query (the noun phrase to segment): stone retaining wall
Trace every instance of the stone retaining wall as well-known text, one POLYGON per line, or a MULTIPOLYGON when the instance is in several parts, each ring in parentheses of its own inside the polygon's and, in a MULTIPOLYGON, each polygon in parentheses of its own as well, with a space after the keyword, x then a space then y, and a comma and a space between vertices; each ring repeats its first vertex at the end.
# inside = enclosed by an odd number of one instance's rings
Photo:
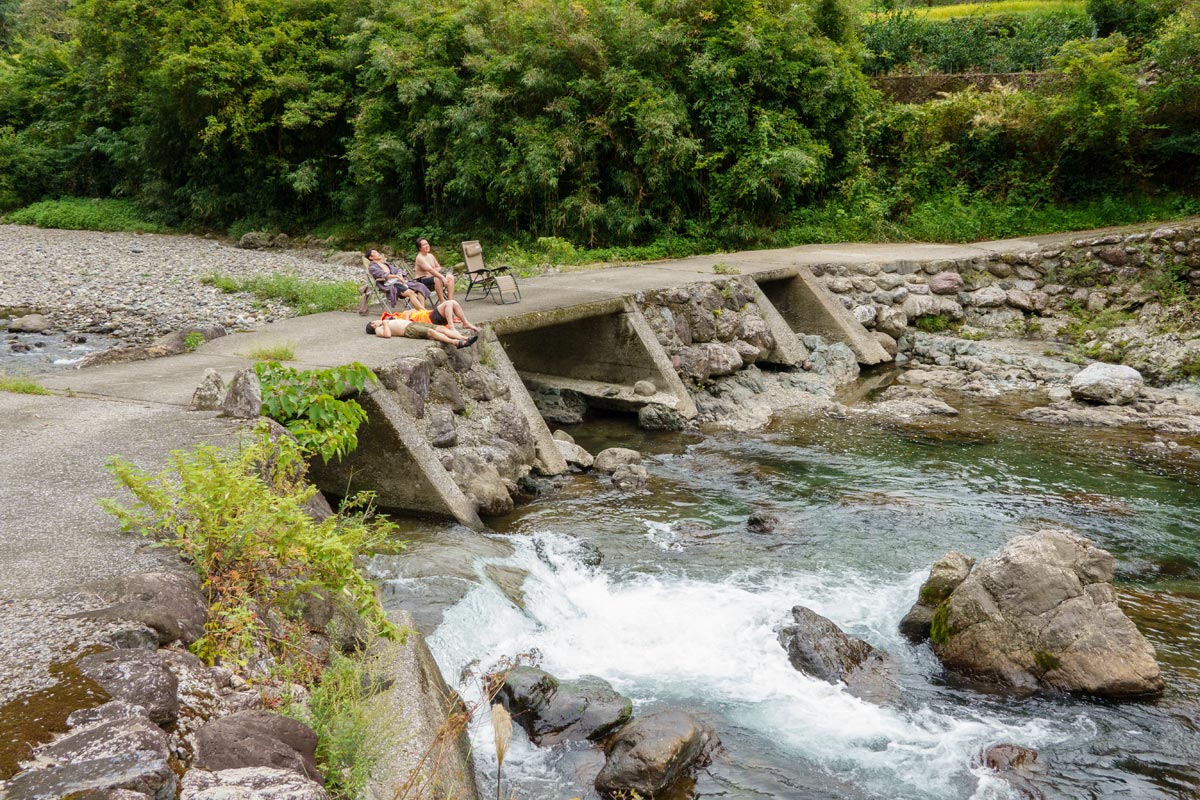
POLYGON ((858 264, 827 264, 812 266, 812 271, 864 326, 898 338, 920 318, 941 316, 947 321, 962 321, 981 328, 1008 329, 1025 325, 1028 318, 1074 309, 1095 313, 1107 308, 1148 300, 1150 291, 1166 280, 1175 281, 1178 290, 1200 294, 1200 233, 1195 226, 1175 226, 1140 232, 1076 239, 1060 245, 1027 251, 1002 253, 955 260, 877 262, 858 264))

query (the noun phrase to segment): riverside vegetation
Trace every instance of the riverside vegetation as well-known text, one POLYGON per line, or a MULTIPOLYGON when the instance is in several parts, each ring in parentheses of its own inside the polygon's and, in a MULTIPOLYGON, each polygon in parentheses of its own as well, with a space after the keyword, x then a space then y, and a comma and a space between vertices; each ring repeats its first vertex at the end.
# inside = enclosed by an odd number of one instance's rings
POLYGON ((730 246, 872 239, 964 240, 1178 217, 1195 211, 1200 85, 1197 0, 1101 0, 953 16, 859 8, 848 0, 687 2, 534 0, 517 5, 471 0, 374 5, 348 0, 287 4, 251 0, 233 17, 222 4, 167 2, 147 11, 140 0, 90 0, 60 8, 29 0, 0 2, 0 206, 14 222, 197 229, 318 231, 335 239, 445 237, 462 232, 509 239, 517 256, 541 249, 599 248, 586 259, 665 257, 730 246), (866 74, 929 69, 1039 69, 1056 76, 1034 88, 963 92, 920 105, 886 103, 871 87, 866 74))
POLYGON ((369 492, 344 499, 336 513, 313 512, 319 491, 307 481, 307 458, 341 456, 357 446, 356 431, 365 415, 356 401, 337 397, 363 388, 375 376, 359 364, 334 370, 300 371, 271 362, 256 365, 264 390, 264 413, 287 425, 293 435, 281 434, 264 421, 234 452, 206 446, 172 454, 168 468, 154 476, 117 457, 110 461, 114 477, 137 498, 132 506, 106 502, 125 530, 138 532, 174 549, 196 570, 211 606, 203 635, 189 648, 208 665, 223 665, 264 686, 283 684, 284 711, 312 725, 317 734, 316 760, 333 797, 360 797, 377 754, 363 735, 375 725, 365 662, 360 655, 325 654, 311 640, 308 606, 324 601, 349 605, 344 615, 335 615, 336 635, 361 647, 366 638, 404 636, 384 613, 374 587, 354 564, 356 555, 396 549, 396 525, 375 514, 369 492), (312 691, 285 688, 310 686, 312 691))

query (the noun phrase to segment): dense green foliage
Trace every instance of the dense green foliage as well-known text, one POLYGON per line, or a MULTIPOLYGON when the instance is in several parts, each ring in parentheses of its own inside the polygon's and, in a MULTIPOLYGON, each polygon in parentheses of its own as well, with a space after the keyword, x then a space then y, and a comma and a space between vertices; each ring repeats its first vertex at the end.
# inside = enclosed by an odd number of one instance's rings
POLYGON ((923 73, 994 72, 999 73, 1043 70, 1065 42, 1091 36, 1092 22, 1081 10, 1017 15, 974 15, 941 21, 932 19, 909 9, 874 16, 863 27, 863 42, 869 54, 864 67, 871 74, 887 74, 901 72, 923 73))
POLYGON ((575 258, 582 247, 603 248, 596 256, 646 258, 750 244, 783 244, 834 238, 963 238, 1071 218, 1106 225, 1191 205, 1200 162, 1197 0, 1090 0, 1088 20, 1073 11, 958 17, 938 22, 909 11, 861 19, 850 0, 426 0, 246 0, 234 6, 209 0, 0 0, 0 210, 63 196, 123 198, 170 226, 341 230, 356 239, 403 241, 418 232, 446 242, 469 236, 520 240, 511 252, 533 265, 575 258), (887 105, 869 87, 863 71, 1040 69, 1061 74, 1034 89, 963 93, 921 106, 887 105), (1113 36, 1089 41, 1092 20, 1113 36), (566 242, 570 250, 532 242, 566 242))
POLYGON ((319 589, 350 600, 356 609, 378 632, 390 635, 394 630, 379 604, 373 586, 355 567, 354 557, 389 539, 395 526, 371 514, 367 496, 361 496, 344 505, 342 512, 317 523, 304 508, 317 490, 304 480, 305 470, 302 449, 288 437, 273 437, 264 425, 238 453, 226 453, 209 446, 172 453, 168 468, 154 476, 117 457, 109 466, 119 482, 137 498, 132 507, 110 502, 105 507, 119 518, 123 530, 139 532, 176 549, 198 572, 210 597, 211 611, 205 635, 191 649, 210 663, 225 661, 244 665, 257 653, 268 652, 303 672, 315 667, 299 645, 304 628, 299 616, 299 602, 305 594, 319 589))
POLYGON ((299 370, 268 361, 255 363, 255 371, 262 386, 263 414, 285 425, 296 438, 302 450, 309 456, 319 455, 326 463, 332 458, 341 458, 357 446, 357 430, 367 417, 361 406, 353 399, 339 399, 345 395, 361 391, 378 381, 369 368, 357 362, 325 370, 299 370))

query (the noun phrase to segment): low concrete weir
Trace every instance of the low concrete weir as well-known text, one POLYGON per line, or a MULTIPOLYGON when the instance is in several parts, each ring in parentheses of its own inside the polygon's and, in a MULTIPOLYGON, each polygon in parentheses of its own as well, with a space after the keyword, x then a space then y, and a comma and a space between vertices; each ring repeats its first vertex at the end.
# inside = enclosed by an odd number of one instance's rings
MULTIPOLYGON (((720 283, 726 293, 732 280, 768 326, 775 345, 757 360, 784 366, 801 366, 809 355, 797 334, 815 333, 849 344, 864 365, 888 360, 882 348, 803 265, 784 253, 730 255, 742 277, 713 273, 717 261, 707 258, 542 277, 523 281, 525 300, 514 307, 471 302, 466 313, 485 328, 483 347, 488 374, 480 379, 462 359, 479 359, 480 346, 455 354, 429 342, 364 337, 361 317, 336 312, 280 321, 261 331, 212 340, 195 353, 63 373, 47 379, 47 386, 108 399, 185 406, 209 366, 228 377, 254 363, 246 354, 259 345, 286 342, 294 346, 296 367, 323 369, 358 361, 376 371, 382 384, 360 398, 369 420, 360 431, 358 449, 339 463, 315 463, 310 473, 321 490, 340 496, 370 489, 381 507, 452 518, 475 530, 485 527, 476 508, 486 507, 476 480, 460 470, 455 457, 432 445, 431 420, 425 417, 425 402, 446 402, 434 385, 457 382, 465 397, 474 389, 502 394, 528 426, 534 447, 522 457, 542 474, 558 474, 568 469, 527 388, 564 391, 581 396, 590 405, 634 412, 651 403, 666 406, 688 420, 698 415, 695 401, 642 307, 661 291, 720 283)), ((464 412, 462 398, 451 410, 464 412)))

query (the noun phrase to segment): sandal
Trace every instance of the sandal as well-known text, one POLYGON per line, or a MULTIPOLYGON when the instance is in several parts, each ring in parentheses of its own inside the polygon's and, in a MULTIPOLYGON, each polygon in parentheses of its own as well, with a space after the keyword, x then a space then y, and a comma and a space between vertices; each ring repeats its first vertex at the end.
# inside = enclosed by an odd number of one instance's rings
POLYGON ((478 341, 478 335, 474 335, 466 340, 457 344, 456 347, 460 349, 468 347, 478 341))

